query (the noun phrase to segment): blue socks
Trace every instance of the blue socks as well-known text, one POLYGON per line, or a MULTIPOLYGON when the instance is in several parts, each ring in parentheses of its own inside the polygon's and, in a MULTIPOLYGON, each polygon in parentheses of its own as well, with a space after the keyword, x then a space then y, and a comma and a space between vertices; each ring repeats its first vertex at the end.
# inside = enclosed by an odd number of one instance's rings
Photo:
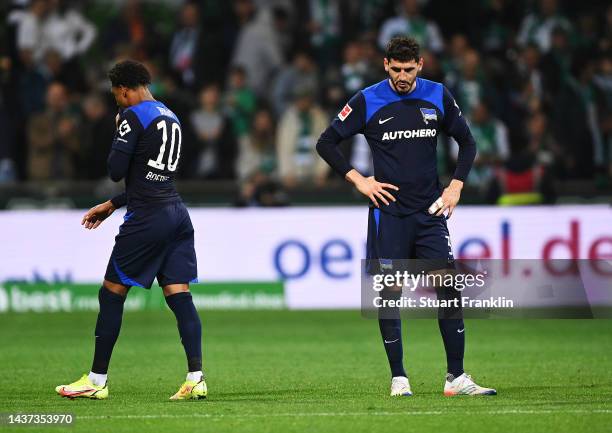
POLYGON ((399 318, 395 319, 379 319, 379 326, 385 349, 391 370, 392 377, 403 376, 407 376, 403 364, 403 352, 401 326, 401 321, 399 318))
POLYGON ((102 286, 99 291, 99 302, 100 308, 95 329, 95 348, 94 359, 92 365, 91 372, 98 374, 107 374, 108 367, 114 346, 119 335, 122 319, 125 297, 110 291, 106 287, 102 286))
MULTIPOLYGON (((447 361, 447 373, 452 374, 455 378, 464 373, 463 364, 465 345, 465 331, 463 319, 439 319, 438 322, 445 349, 447 361)), ((403 364, 403 349, 402 344, 401 319, 379 319, 379 326, 385 349, 393 377, 400 376, 407 376, 403 364)))
POLYGON ((192 295, 188 292, 179 292, 166 297, 166 302, 175 315, 180 336, 186 353, 189 372, 196 372, 202 370, 202 359, 201 340, 202 336, 200 319, 192 300, 192 295))
MULTIPOLYGON (((403 351, 400 313, 399 308, 386 307, 379 309, 379 326, 390 367, 392 376, 407 376, 403 364, 403 351)), ((447 361, 447 373, 451 374, 455 378, 464 373, 463 364, 465 345, 465 333, 464 322, 462 318, 439 318, 438 322, 441 335, 443 340, 447 361)), ((461 310, 450 309, 441 309, 439 317, 461 317, 461 310)), ((392 292, 388 295, 392 297, 397 297, 398 293, 392 292)))
POLYGON ((465 329, 463 319, 439 319, 438 322, 444 345, 447 361, 447 373, 452 374, 454 378, 461 376, 464 373, 463 364, 465 345, 465 329))
MULTIPOLYGON (((100 307, 95 330, 96 337, 94 359, 92 365, 91 372, 97 374, 107 374, 108 369, 113 349, 119 335, 122 319, 125 297, 115 293, 102 286, 99 292, 99 303, 100 307)), ((186 353, 188 364, 188 372, 202 371, 201 334, 201 325, 199 317, 192 300, 191 292, 181 292, 166 297, 166 302, 176 316, 180 337, 186 353)))

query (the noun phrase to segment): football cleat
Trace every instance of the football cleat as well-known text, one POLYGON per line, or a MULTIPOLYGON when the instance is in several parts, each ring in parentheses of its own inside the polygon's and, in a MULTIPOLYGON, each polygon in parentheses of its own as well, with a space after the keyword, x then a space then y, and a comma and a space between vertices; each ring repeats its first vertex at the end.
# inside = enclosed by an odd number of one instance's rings
POLYGON ((201 399, 205 399, 207 395, 207 386, 204 380, 203 375, 199 382, 191 381, 187 381, 183 383, 177 393, 170 397, 170 400, 178 400, 201 399))
POLYGON ((408 378, 403 376, 392 377, 390 396, 412 396, 412 394, 408 378))
POLYGON ((67 385, 60 385, 55 388, 56 391, 60 396, 72 399, 77 398, 104 399, 108 398, 109 390, 107 386, 97 386, 92 383, 87 374, 84 374, 79 380, 67 385))
POLYGON ((470 375, 464 373, 460 376, 454 379, 450 373, 447 377, 444 388, 444 396, 469 395, 473 396, 478 395, 498 395, 495 389, 482 387, 476 384, 472 379, 470 375), (450 382, 449 379, 453 379, 450 382))

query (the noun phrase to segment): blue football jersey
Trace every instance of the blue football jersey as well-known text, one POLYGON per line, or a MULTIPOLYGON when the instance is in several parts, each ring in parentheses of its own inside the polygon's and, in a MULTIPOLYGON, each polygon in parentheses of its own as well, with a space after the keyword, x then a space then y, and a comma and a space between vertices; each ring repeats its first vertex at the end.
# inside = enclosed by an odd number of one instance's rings
POLYGON ((126 186, 127 200, 130 207, 156 203, 167 203, 180 199, 174 185, 181 154, 182 136, 181 125, 176 115, 162 103, 158 101, 144 101, 123 111, 118 122, 118 127, 112 145, 112 150, 122 152, 131 156, 130 165, 125 180, 126 186))
POLYGON ((465 133, 470 134, 469 139, 473 140, 460 110, 451 94, 442 84, 417 77, 415 90, 407 94, 397 94, 387 79, 362 90, 352 97, 332 122, 333 127, 344 139, 360 132, 364 135, 372 151, 375 178, 380 182, 389 183, 399 186, 399 191, 393 193, 397 200, 388 206, 381 203, 381 210, 397 215, 406 215, 427 208, 440 196, 442 188, 437 171, 437 136, 441 130, 448 135, 460 138, 458 142, 465 142, 465 133))

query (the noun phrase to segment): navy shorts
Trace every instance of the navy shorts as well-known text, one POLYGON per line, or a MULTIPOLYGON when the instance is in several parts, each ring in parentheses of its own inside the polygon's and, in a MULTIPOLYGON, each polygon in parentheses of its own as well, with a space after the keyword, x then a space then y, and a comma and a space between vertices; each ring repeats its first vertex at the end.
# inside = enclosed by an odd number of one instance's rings
POLYGON ((197 267, 194 243, 194 230, 187 209, 181 201, 150 208, 140 208, 129 210, 124 217, 124 222, 120 227, 105 275, 106 280, 128 286, 135 286, 150 288, 156 276, 160 286, 194 282, 197 278, 197 267))
POLYGON ((420 264, 427 263, 433 269, 453 268, 454 260, 445 216, 435 216, 428 214, 425 210, 402 216, 395 216, 375 208, 370 208, 369 212, 367 245, 368 273, 380 271, 372 264, 389 264, 393 261, 412 259, 419 259, 420 264))

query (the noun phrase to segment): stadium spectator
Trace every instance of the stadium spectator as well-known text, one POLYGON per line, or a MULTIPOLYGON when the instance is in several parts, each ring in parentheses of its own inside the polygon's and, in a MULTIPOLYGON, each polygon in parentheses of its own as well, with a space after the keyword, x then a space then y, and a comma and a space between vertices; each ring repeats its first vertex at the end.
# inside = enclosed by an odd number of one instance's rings
POLYGON ((541 99, 543 98, 543 78, 540 69, 540 52, 538 48, 535 44, 529 44, 522 50, 517 63, 517 71, 518 73, 516 79, 519 82, 524 82, 529 83, 534 98, 541 99))
POLYGON ((212 84, 203 88, 200 94, 200 107, 191 113, 190 122, 196 136, 195 154, 190 156, 190 146, 186 146, 186 153, 183 160, 190 177, 220 179, 230 179, 234 177, 234 168, 236 149, 235 139, 230 122, 222 113, 220 101, 220 93, 218 85, 212 84))
POLYGON ((256 7, 253 0, 233 0, 231 7, 232 12, 230 17, 224 25, 223 34, 223 47, 231 52, 239 36, 243 30, 253 19, 257 11, 256 7))
POLYGON ((253 0, 233 0, 233 10, 236 21, 240 29, 244 28, 254 17, 257 11, 256 5, 253 0))
MULTIPOLYGON (((349 1, 342 5, 343 14, 348 5, 351 15, 357 17, 352 23, 354 27, 356 27, 355 31, 367 34, 376 33, 383 21, 388 17, 388 13, 391 5, 386 0, 365 0, 358 2, 354 2, 349 0, 349 1)), ((345 32, 350 32, 351 28, 343 28, 343 37, 345 32)), ((358 35, 348 35, 353 38, 358 35)))
POLYGON ((564 155, 559 145, 553 136, 548 126, 548 120, 545 114, 540 111, 533 112, 527 121, 528 143, 527 148, 529 153, 535 156, 535 161, 543 166, 550 167, 551 173, 561 176, 565 176, 565 170, 563 166, 564 155))
MULTIPOLYGON (((2 92, 0 92, 0 131, 4 131, 0 136, 0 184, 16 180, 16 168, 13 158, 15 139, 15 135, 14 126, 8 110, 7 101, 2 92)), ((0 72, 3 76, 4 69, 8 67, 6 63, 7 58, 0 58, 0 72)))
POLYGON ((601 96, 599 99, 599 110, 600 116, 599 120, 601 130, 603 147, 602 152, 604 171, 607 172, 608 176, 612 176, 612 50, 602 55, 599 61, 597 72, 593 78, 593 83, 597 90, 595 91, 601 96))
POLYGON ((332 65, 338 57, 340 50, 341 15, 340 10, 340 0, 334 0, 322 1, 318 0, 308 0, 308 7, 309 18, 307 23, 308 31, 310 35, 310 43, 313 48, 317 65, 322 71, 326 71, 327 67, 332 65))
POLYGON ((306 87, 314 89, 319 89, 319 84, 317 67, 312 58, 305 51, 297 51, 294 56, 291 64, 281 68, 273 83, 270 97, 273 104, 276 116, 278 117, 282 115, 292 103, 294 89, 301 87, 306 87))
POLYGON ((83 101, 83 120, 81 130, 81 145, 80 156, 78 165, 80 178, 94 180, 104 179, 108 176, 106 165, 99 163, 108 157, 115 129, 115 113, 111 113, 104 98, 100 94, 94 93, 86 96, 83 101))
POLYGON ((494 174, 494 169, 509 158, 510 149, 507 129, 503 122, 492 115, 487 104, 481 101, 474 108, 471 118, 470 128, 477 146, 477 155, 472 169, 467 180, 468 184, 479 185, 485 185, 490 181, 494 174))
POLYGON ((510 72, 510 82, 508 99, 510 103, 508 109, 504 111, 508 123, 514 131, 517 140, 525 140, 520 131, 524 129, 524 122, 529 119, 532 114, 541 110, 544 103, 548 103, 547 96, 544 91, 544 77, 539 68, 541 63, 541 58, 539 48, 534 44, 528 44, 521 52, 516 63, 516 67, 510 72))
POLYGON ((595 70, 595 62, 586 56, 582 58, 576 58, 572 61, 571 74, 563 85, 555 100, 555 104, 552 108, 552 121, 556 136, 566 156, 566 170, 568 177, 585 179, 593 177, 595 166, 601 164, 602 139, 599 125, 598 100, 600 96, 593 82, 595 70))
POLYGON ((577 50, 582 50, 591 52, 595 52, 597 50, 599 41, 598 36, 599 35, 598 28, 598 21, 596 16, 592 13, 585 12, 579 15, 577 23, 578 27, 575 33, 576 42, 575 45, 577 50))
POLYGON ((609 5, 606 11, 604 21, 603 31, 599 42, 599 48, 602 52, 606 52, 612 50, 612 5, 609 5))
POLYGON ((45 50, 45 45, 43 42, 43 29, 44 19, 48 9, 47 0, 32 0, 27 11, 20 15, 18 20, 16 40, 16 45, 21 57, 25 56, 24 63, 36 63, 42 60, 45 50))
MULTIPOLYGON (((76 57, 81 55, 87 51, 92 44, 96 35, 96 28, 77 10, 73 7, 68 7, 68 0, 50 0, 50 8, 43 22, 42 33, 42 39, 43 55, 49 50, 53 50, 59 53, 64 62, 69 62, 76 57)), ((76 63, 70 63, 73 67, 76 63)))
POLYGON ((517 39, 519 45, 524 46, 530 43, 536 43, 542 52, 548 52, 552 44, 552 33, 554 28, 560 28, 570 35, 574 28, 571 23, 565 16, 560 13, 557 0, 539 0, 538 4, 539 6, 537 11, 530 14, 525 17, 522 22, 517 39))
POLYGON ((107 57, 111 59, 117 57, 122 52, 128 51, 132 57, 139 59, 146 59, 157 53, 161 49, 162 45, 155 26, 147 24, 143 11, 141 0, 128 0, 122 3, 122 8, 118 16, 114 17, 106 27, 102 37, 102 46, 107 57))
POLYGON ((276 158, 275 129, 274 120, 271 111, 264 107, 259 107, 254 115, 251 130, 244 140, 241 140, 237 162, 237 169, 238 179, 242 181, 247 181, 269 179, 275 174, 277 162, 276 158))
POLYGON ((372 84, 379 81, 384 78, 386 73, 383 66, 383 52, 378 49, 376 34, 369 33, 362 36, 360 40, 362 43, 362 53, 364 60, 368 66, 368 75, 372 77, 372 84))
POLYGON ((19 99, 19 106, 23 114, 26 119, 33 114, 43 110, 45 106, 45 97, 47 86, 47 81, 39 66, 35 63, 32 49, 22 49, 20 53, 22 67, 19 74, 15 79, 19 90, 17 94, 19 99))
POLYGON ((68 2, 57 0, 46 2, 34 1, 26 13, 21 15, 17 33, 17 45, 22 63, 29 73, 33 72, 33 66, 42 68, 38 71, 43 73, 48 81, 60 81, 72 91, 84 92, 86 88, 85 79, 78 58, 90 48, 94 40, 96 32, 95 27, 73 8, 68 8, 68 2))
POLYGON ((46 104, 46 110, 31 117, 28 126, 29 144, 28 148, 29 154, 28 168, 29 178, 33 180, 53 180, 72 179, 77 175, 76 165, 80 150, 80 144, 78 128, 78 120, 69 106, 69 100, 66 88, 60 83, 51 83, 47 89, 46 104))
POLYGON ((341 67, 342 80, 344 84, 345 93, 348 95, 352 95, 372 81, 368 74, 368 65, 366 62, 362 52, 362 44, 357 41, 351 41, 346 44, 344 51, 344 62, 341 67))
POLYGON ((225 112, 229 117, 232 123, 234 133, 238 139, 245 137, 249 132, 253 114, 256 108, 257 100, 256 96, 252 90, 247 85, 246 71, 241 66, 233 66, 229 73, 229 85, 224 97, 223 103, 225 112))
POLYGON ((313 88, 295 88, 295 99, 293 103, 286 111, 281 118, 278 126, 276 142, 279 164, 279 175, 284 185, 289 188, 305 182, 313 182, 317 185, 324 185, 329 169, 327 163, 316 155, 315 144, 322 131, 327 127, 328 118, 325 113, 313 100, 313 88))
POLYGON ((454 34, 450 40, 448 56, 444 57, 442 61, 442 66, 444 73, 444 81, 449 88, 455 88, 461 74, 462 65, 467 52, 471 49, 466 36, 462 34, 454 34))
POLYGON ((428 51, 424 51, 421 55, 424 61, 423 68, 421 75, 422 77, 433 81, 442 82, 444 81, 444 73, 440 62, 438 57, 432 53, 428 51))
POLYGON ((49 49, 45 54, 43 63, 40 69, 48 82, 54 81, 62 83, 73 95, 86 93, 88 89, 88 85, 80 65, 76 64, 78 62, 64 62, 59 52, 54 49, 49 49))
POLYGON ((286 204, 287 199, 277 180, 276 134, 273 115, 271 110, 264 106, 260 106, 254 115, 251 131, 245 140, 240 140, 240 149, 236 169, 240 182, 240 196, 236 205, 243 206, 277 206, 286 204))
POLYGON ((168 81, 167 77, 163 68, 159 66, 157 62, 151 59, 147 60, 143 60, 142 62, 149 72, 151 76, 151 82, 149 86, 152 92, 155 92, 156 97, 161 99, 166 97, 167 92, 166 85, 168 81))
POLYGON ((506 49, 512 46, 514 33, 515 23, 519 19, 522 5, 518 2, 511 0, 491 0, 481 4, 483 6, 472 13, 472 22, 468 34, 479 50, 486 54, 501 58, 506 54, 506 49))
POLYGON ((238 36, 234 50, 232 64, 241 66, 245 69, 248 80, 249 87, 253 89, 257 95, 264 96, 269 89, 269 84, 274 74, 283 63, 282 50, 273 15, 271 9, 263 8, 257 11, 255 18, 243 27, 238 36))
POLYGON ((480 57, 477 51, 473 49, 469 49, 465 53, 462 60, 461 69, 461 73, 453 90, 455 97, 465 116, 470 117, 473 111, 480 102, 485 100, 488 96, 488 88, 485 74, 481 66, 480 57))
POLYGON ((194 69, 195 61, 194 57, 197 52, 200 32, 199 21, 199 12, 198 5, 193 2, 186 2, 181 9, 181 27, 175 31, 170 47, 169 61, 171 69, 177 76, 183 85, 189 87, 193 86, 196 78, 194 69))
POLYGON ((379 34, 378 43, 380 48, 384 49, 387 44, 394 36, 405 35, 409 35, 417 40, 422 48, 436 53, 441 53, 444 48, 444 43, 438 27, 435 23, 427 19, 420 14, 419 0, 401 0, 400 13, 396 16, 387 19, 383 24, 379 34))
POLYGON ((542 59, 541 69, 544 77, 544 86, 549 98, 554 99, 563 86, 567 83, 571 75, 571 67, 573 55, 567 31, 561 27, 557 27, 552 30, 551 37, 551 46, 549 50, 542 59))

